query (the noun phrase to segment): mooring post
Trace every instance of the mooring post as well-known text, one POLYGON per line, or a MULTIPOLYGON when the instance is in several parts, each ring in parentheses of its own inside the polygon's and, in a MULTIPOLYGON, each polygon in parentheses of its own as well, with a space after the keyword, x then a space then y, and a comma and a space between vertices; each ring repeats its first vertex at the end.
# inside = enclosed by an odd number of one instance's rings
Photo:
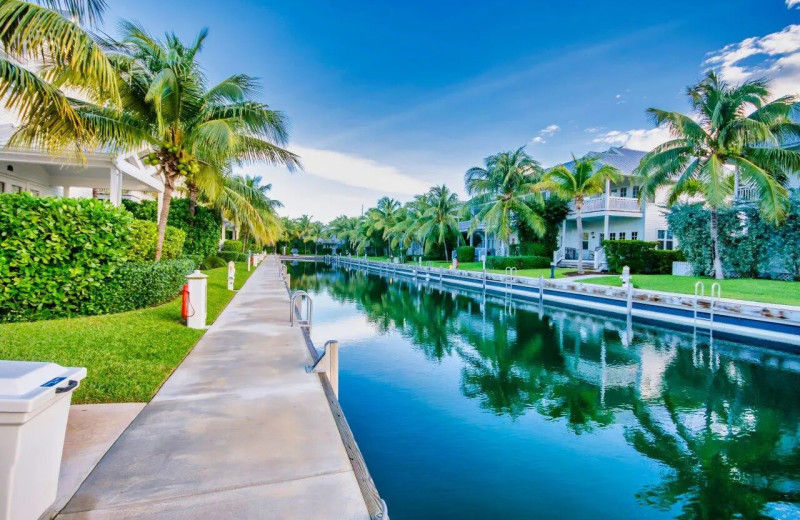
POLYGON ((198 270, 186 276, 189 294, 189 313, 187 319, 187 327, 195 329, 203 329, 206 327, 207 307, 207 275, 198 270))
POLYGON ((327 343, 326 346, 326 355, 330 354, 328 370, 328 378, 335 396, 338 398, 338 394, 339 386, 338 382, 339 378, 339 360, 338 341, 334 340, 327 343))
POLYGON ((626 288, 627 294, 626 293, 627 309, 627 315, 630 317, 632 314, 632 305, 633 291, 633 287, 632 283, 628 283, 626 288))
POLYGON ((544 283, 544 279, 543 275, 539 275, 539 298, 540 306, 543 305, 543 299, 544 283))
POLYGON ((235 263, 231 260, 228 264, 228 270, 227 287, 229 291, 234 291, 235 271, 235 263))

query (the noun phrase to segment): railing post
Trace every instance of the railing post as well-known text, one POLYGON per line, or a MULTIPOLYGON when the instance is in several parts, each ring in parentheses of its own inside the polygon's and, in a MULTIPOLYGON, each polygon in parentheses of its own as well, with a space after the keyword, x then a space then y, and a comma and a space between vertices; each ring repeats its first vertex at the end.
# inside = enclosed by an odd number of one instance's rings
POLYGON ((338 398, 339 390, 339 356, 338 341, 334 340, 326 343, 326 351, 325 355, 329 356, 328 367, 328 378, 335 396, 338 398))

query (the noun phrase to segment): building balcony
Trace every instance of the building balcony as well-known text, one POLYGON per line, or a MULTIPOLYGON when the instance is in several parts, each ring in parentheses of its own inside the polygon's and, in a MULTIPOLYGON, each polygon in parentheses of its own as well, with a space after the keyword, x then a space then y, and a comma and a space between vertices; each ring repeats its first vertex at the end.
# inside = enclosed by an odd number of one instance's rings
MULTIPOLYGON (((628 197, 616 197, 612 196, 608 197, 608 209, 606 209, 606 196, 599 196, 590 198, 584 200, 582 215, 585 218, 603 216, 607 213, 614 216, 639 217, 643 215, 642 208, 639 202, 636 198, 628 197)), ((568 216, 569 219, 575 219, 574 203, 570 203, 570 212, 568 216)))

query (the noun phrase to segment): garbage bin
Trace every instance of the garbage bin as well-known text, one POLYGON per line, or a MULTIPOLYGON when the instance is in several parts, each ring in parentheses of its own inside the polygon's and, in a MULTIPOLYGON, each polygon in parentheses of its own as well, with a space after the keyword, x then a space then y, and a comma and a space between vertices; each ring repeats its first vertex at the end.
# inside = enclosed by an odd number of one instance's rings
POLYGON ((70 402, 72 392, 86 376, 86 368, 65 368, 53 363, 12 361, 0 361, 0 520, 36 520, 55 501, 70 402))

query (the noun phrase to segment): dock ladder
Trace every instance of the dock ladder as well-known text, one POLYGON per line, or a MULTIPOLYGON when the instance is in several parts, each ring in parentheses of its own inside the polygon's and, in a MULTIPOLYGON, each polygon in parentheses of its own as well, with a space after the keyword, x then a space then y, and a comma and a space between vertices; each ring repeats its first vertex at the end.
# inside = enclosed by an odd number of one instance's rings
POLYGON ((300 290, 292 293, 290 301, 290 325, 293 327, 296 321, 300 327, 305 327, 310 329, 312 324, 313 308, 313 301, 308 293, 300 290), (306 304, 305 318, 303 318, 302 305, 302 300, 305 300, 306 304))
POLYGON ((699 280, 695 285, 694 304, 694 327, 696 328, 699 321, 707 321, 709 330, 712 331, 715 317, 715 307, 718 300, 721 299, 721 285, 717 282, 713 283, 711 287, 711 291, 709 303, 709 318, 701 318, 699 315, 699 303, 700 299, 705 297, 705 283, 699 280))

